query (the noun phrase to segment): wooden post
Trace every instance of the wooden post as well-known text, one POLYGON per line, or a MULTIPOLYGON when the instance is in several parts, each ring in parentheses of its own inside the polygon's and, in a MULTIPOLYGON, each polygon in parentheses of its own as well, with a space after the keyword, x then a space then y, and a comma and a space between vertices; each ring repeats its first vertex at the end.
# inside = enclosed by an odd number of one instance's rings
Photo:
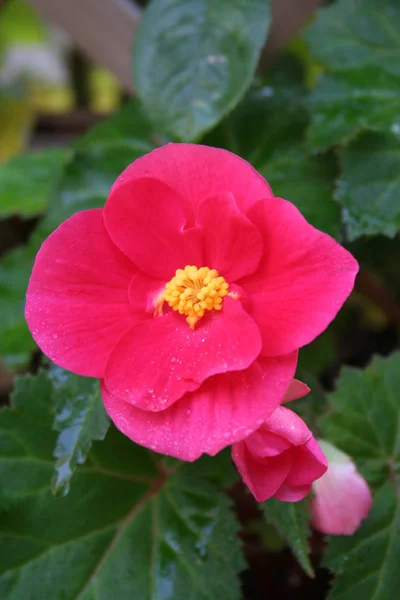
POLYGON ((120 82, 127 91, 133 91, 131 70, 132 54, 132 43, 141 12, 137 5, 127 0, 28 0, 31 5, 47 20, 58 26, 66 32, 87 57, 110 71, 120 82))
MULTIPOLYGON (((95 62, 108 69, 115 75, 127 91, 133 92, 131 69, 132 56, 132 44, 141 11, 137 5, 127 0, 27 0, 45 18, 54 23, 66 31, 82 51, 95 62)), ((272 25, 266 46, 261 57, 260 68, 267 66, 324 0, 272 0, 272 25)))

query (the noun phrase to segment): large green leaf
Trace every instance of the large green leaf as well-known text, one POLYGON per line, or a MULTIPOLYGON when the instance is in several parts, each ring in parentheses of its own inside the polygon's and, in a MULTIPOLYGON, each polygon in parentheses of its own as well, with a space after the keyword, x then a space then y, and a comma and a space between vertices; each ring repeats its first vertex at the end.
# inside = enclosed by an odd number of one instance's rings
POLYGON ((85 465, 78 468, 70 494, 64 498, 51 496, 50 485, 53 469, 52 454, 56 433, 51 431, 51 385, 45 373, 35 378, 28 377, 19 381, 11 409, 0 412, 0 426, 2 494, 7 499, 0 514, 0 597, 5 600, 38 600, 54 598, 91 600, 95 599, 186 600, 239 600, 240 590, 236 574, 244 566, 236 534, 237 525, 229 508, 229 500, 210 483, 197 474, 196 465, 175 464, 168 473, 157 456, 135 445, 111 427, 103 443, 94 443, 85 465))
POLYGON ((400 77, 386 72, 382 69, 366 67, 358 70, 344 71, 323 75, 310 98, 310 104, 313 116, 311 125, 308 132, 308 142, 313 150, 322 151, 334 145, 347 143, 363 129, 370 129, 383 132, 390 132, 400 134, 400 77))
POLYGON ((109 421, 101 398, 98 380, 77 376, 54 366, 51 370, 51 378, 53 385, 53 399, 55 407, 55 414, 54 427, 59 433, 54 453, 57 460, 55 464, 55 471, 52 488, 54 493, 60 493, 64 495, 68 493, 71 479, 78 465, 84 463, 91 448, 93 440, 103 440, 109 427, 109 421))
POLYGON ((400 354, 396 353, 388 358, 376 357, 365 371, 345 367, 341 373, 336 392, 331 395, 332 411, 322 422, 324 437, 355 458, 361 471, 373 487, 378 490, 375 496, 371 515, 354 536, 331 538, 325 564, 338 573, 330 596, 332 600, 352 600, 356 598, 370 598, 376 600, 389 600, 400 584, 400 572, 398 568, 398 558, 400 550, 400 485, 399 481, 400 463, 400 354))
POLYGON ((336 237, 339 237, 340 211, 333 199, 333 183, 336 172, 336 161, 331 154, 315 157, 307 154, 304 142, 305 130, 309 121, 309 117, 305 103, 305 88, 298 79, 299 66, 283 62, 266 80, 264 84, 252 90, 229 117, 215 130, 206 137, 205 142, 224 147, 244 157, 266 178, 276 195, 287 199, 294 203, 309 221, 318 228, 336 237))
POLYGON ((400 104, 399 100, 400 50, 400 7, 397 0, 384 0, 378 3, 373 0, 339 0, 330 7, 320 11, 314 23, 306 30, 305 37, 315 58, 324 63, 331 72, 321 77, 310 99, 313 118, 309 133, 309 145, 315 151, 324 150, 333 145, 344 144, 353 138, 361 129, 368 128, 384 132, 400 133, 400 104))
POLYGON ((44 211, 47 207, 51 195, 59 179, 69 153, 67 150, 53 148, 48 150, 33 152, 18 156, 0 166, 0 219, 15 214, 25 217, 34 216, 44 211))
POLYGON ((308 575, 313 576, 314 572, 310 560, 309 553, 308 538, 310 534, 309 523, 310 517, 308 505, 308 500, 295 503, 282 502, 275 499, 270 499, 261 506, 267 520, 272 523, 277 527, 279 533, 285 538, 298 561, 308 575))
POLYGON ((341 166, 341 176, 338 181, 336 193, 336 198, 343 207, 343 219, 347 226, 348 239, 352 240, 363 235, 380 233, 391 237, 395 236, 400 227, 400 138, 394 135, 367 133, 340 154, 341 166))
POLYGON ((151 0, 146 9, 135 39, 133 65, 135 86, 150 116, 158 127, 185 141, 193 140, 217 123, 228 112, 234 107, 249 86, 258 62, 260 51, 266 39, 270 23, 270 0, 168 0, 151 0))

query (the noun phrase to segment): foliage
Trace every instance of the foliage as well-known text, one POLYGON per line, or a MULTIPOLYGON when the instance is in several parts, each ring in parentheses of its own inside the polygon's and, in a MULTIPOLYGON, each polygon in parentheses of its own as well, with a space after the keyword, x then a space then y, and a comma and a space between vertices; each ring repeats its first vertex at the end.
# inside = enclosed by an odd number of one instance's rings
MULTIPOLYGON (((313 431, 352 456, 375 496, 371 514, 354 536, 330 538, 322 562, 334 575, 329 598, 339 600, 362 597, 383 600, 393 597, 400 583, 397 561, 399 549, 400 355, 377 356, 365 367, 374 352, 387 355, 398 347, 400 322, 400 237, 400 6, 397 0, 337 0, 320 9, 289 50, 262 73, 256 67, 271 25, 270 2, 263 0, 149 0, 134 43, 132 71, 138 96, 88 131, 71 146, 15 154, 22 146, 33 117, 18 102, 1 96, 0 160, 0 201, 1 235, 16 221, 30 232, 17 247, 5 244, 0 266, 0 362, 13 372, 34 372, 40 358, 24 320, 25 293, 33 262, 41 243, 60 223, 77 211, 103 206, 113 182, 130 162, 172 139, 199 142, 225 148, 247 159, 268 181, 276 195, 291 200, 313 225, 347 245, 360 262, 362 274, 355 294, 327 332, 300 353, 297 376, 312 388, 309 395, 291 405, 313 431)), ((242 597, 238 577, 246 565, 228 490, 235 501, 246 531, 248 515, 241 512, 238 478, 228 450, 188 465, 157 455, 131 443, 110 424, 101 400, 97 381, 73 375, 53 366, 16 379, 9 407, 0 409, 0 597, 7 600, 136 598, 140 600, 234 600, 242 597)), ((309 577, 319 560, 309 529, 309 499, 295 505, 271 500, 262 505, 256 521, 262 531, 261 518, 274 524, 309 577)))
POLYGON ((305 571, 308 575, 313 576, 313 570, 309 556, 309 548, 307 540, 310 534, 308 523, 310 517, 307 500, 296 503, 289 503, 281 502, 275 499, 269 499, 263 506, 264 513, 267 520, 275 525, 280 533, 288 542, 294 554, 305 571))
POLYGON ((364 371, 347 368, 342 369, 336 392, 330 396, 332 410, 322 421, 323 434, 330 440, 356 460, 361 471, 376 491, 373 508, 369 518, 354 536, 331 539, 324 563, 339 574, 334 583, 330 596, 333 600, 340 598, 368 597, 383 600, 390 597, 400 582, 397 560, 399 549, 400 525, 399 517, 400 497, 399 491, 400 453, 399 437, 400 425, 400 401, 398 392, 400 381, 400 353, 395 353, 388 359, 376 357, 364 371))
POLYGON ((143 18, 135 41, 133 71, 136 88, 150 116, 161 130, 165 129, 176 138, 186 141, 194 140, 220 120, 239 100, 251 82, 270 24, 270 13, 269 0, 186 0, 151 0, 143 18))
POLYGON ((183 464, 175 464, 171 470, 166 470, 157 456, 133 444, 113 428, 108 433, 104 442, 93 446, 84 467, 78 468, 70 494, 64 500, 51 495, 50 483, 53 466, 52 453, 57 434, 52 431, 52 381, 44 372, 33 378, 28 376, 17 381, 10 409, 4 409, 0 414, 1 474, 3 483, 0 497, 2 503, 0 545, 0 596, 4 598, 31 600, 42 597, 73 598, 131 598, 133 589, 137 598, 190 598, 194 600, 217 597, 228 600, 239 599, 239 587, 236 573, 244 566, 235 534, 237 525, 229 507, 229 501, 212 483, 197 476, 183 464))

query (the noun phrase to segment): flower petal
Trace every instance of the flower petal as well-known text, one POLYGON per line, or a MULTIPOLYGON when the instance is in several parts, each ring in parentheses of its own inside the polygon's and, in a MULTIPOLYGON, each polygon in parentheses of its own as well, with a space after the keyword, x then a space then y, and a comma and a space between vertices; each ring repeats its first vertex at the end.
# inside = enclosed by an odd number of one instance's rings
POLYGON ((135 327, 124 336, 115 347, 107 363, 105 379, 107 387, 113 394, 141 409, 151 411, 164 410, 187 392, 197 389, 205 379, 215 374, 246 369, 258 356, 261 345, 260 337, 257 326, 238 301, 226 296, 221 312, 211 311, 201 319, 194 330, 190 329, 183 316, 173 312, 153 319, 135 327))
POLYGON ((368 516, 372 503, 372 497, 368 485, 361 475, 357 472, 354 464, 350 462, 346 463, 338 463, 330 462, 328 470, 324 476, 313 484, 314 493, 311 508, 313 526, 321 532, 332 535, 352 535, 358 528, 362 520, 368 516))
POLYGON ((202 243, 200 230, 193 227, 193 219, 189 202, 163 182, 153 178, 147 177, 132 179, 121 176, 114 185, 104 208, 105 223, 110 236, 119 249, 135 263, 139 269, 152 277, 168 281, 174 274, 177 269, 189 264, 203 265, 202 243))
POLYGON ((284 482, 274 495, 274 499, 275 498, 281 501, 292 502, 296 502, 300 501, 304 498, 310 493, 312 486, 310 485, 302 486, 298 486, 294 487, 284 482))
POLYGON ((28 288, 25 315, 33 337, 43 352, 55 363, 78 374, 93 377, 102 377, 108 355, 115 344, 126 331, 146 317, 141 311, 134 311, 129 303, 128 294, 129 283, 136 271, 135 267, 118 249, 110 239, 104 226, 101 208, 77 213, 59 226, 44 242, 36 258, 28 288))
POLYGON ((328 467, 326 458, 314 437, 311 437, 304 445, 293 449, 293 467, 287 479, 287 484, 293 486, 303 486, 310 485, 315 481, 324 475, 328 467))
POLYGON ((268 203, 261 201, 250 209, 248 216, 259 229, 264 238, 264 254, 258 270, 252 275, 238 282, 251 298, 252 304, 251 314, 259 325, 263 339, 263 354, 270 356, 288 353, 309 343, 326 328, 333 319, 352 290, 358 266, 351 254, 330 237, 311 226, 302 216, 295 206, 279 197, 268 203))
POLYGON ((278 359, 259 359, 246 370, 214 376, 205 381, 198 390, 187 394, 169 408, 161 412, 151 412, 140 410, 110 393, 102 381, 102 394, 107 412, 118 428, 132 440, 163 454, 171 455, 182 460, 191 461, 195 460, 203 453, 214 455, 224 448, 252 433, 260 424, 278 405, 295 371, 297 359, 297 352, 278 359))
POLYGON ((245 442, 240 442, 232 446, 232 458, 241 475, 244 482, 250 490, 255 498, 259 502, 263 502, 272 497, 281 486, 285 480, 292 466, 292 457, 290 452, 285 452, 272 458, 267 458, 260 460, 255 459, 248 449, 245 442))
POLYGON ((294 378, 286 394, 281 403, 286 403, 303 397, 311 391, 309 387, 305 384, 299 380, 295 379, 294 378))
POLYGON ((203 232, 205 264, 215 269, 230 283, 255 271, 260 261, 263 250, 263 240, 256 227, 239 211, 233 194, 229 192, 221 192, 219 195, 205 199, 199 206, 196 218, 196 224, 201 227, 203 232))
POLYGON ((252 455, 261 458, 273 457, 291 448, 291 443, 286 438, 274 433, 269 432, 263 424, 259 429, 252 434, 245 440, 248 449, 252 455))
POLYGON ((195 209, 201 201, 208 197, 213 196, 225 191, 231 191, 235 197, 239 209, 244 212, 257 201, 261 199, 273 199, 273 194, 270 187, 263 177, 247 162, 230 151, 197 144, 169 143, 134 161, 118 178, 112 190, 124 183, 144 177, 152 177, 160 180, 190 202, 195 209))
POLYGON ((280 405, 265 422, 262 429, 285 438, 292 446, 300 446, 306 443, 312 436, 311 432, 304 421, 294 412, 280 405))
POLYGON ((150 277, 142 272, 137 272, 131 280, 129 287, 129 299, 132 307, 135 312, 145 311, 149 316, 153 317, 155 313, 157 301, 160 295, 165 289, 165 284, 163 281, 150 277))

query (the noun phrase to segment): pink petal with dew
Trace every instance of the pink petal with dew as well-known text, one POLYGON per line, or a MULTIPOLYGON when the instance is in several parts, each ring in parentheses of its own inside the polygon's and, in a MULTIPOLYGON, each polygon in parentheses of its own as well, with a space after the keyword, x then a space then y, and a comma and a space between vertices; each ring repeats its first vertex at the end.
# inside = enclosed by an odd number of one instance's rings
POLYGON ((147 317, 142 307, 133 310, 129 302, 128 293, 129 284, 137 269, 114 245, 105 228, 101 208, 77 213, 59 226, 43 243, 36 257, 27 292, 25 315, 33 337, 43 352, 56 364, 80 375, 99 377, 104 375, 105 364, 112 348, 125 332, 147 317))
POLYGON ((142 411, 111 393, 102 382, 102 395, 107 412, 117 427, 132 440, 159 453, 170 455, 182 460, 191 461, 195 460, 204 453, 214 455, 227 446, 251 434, 278 405, 292 378, 296 367, 297 352, 288 356, 269 359, 258 359, 246 370, 214 376, 206 380, 199 389, 186 395, 166 410, 159 412, 142 411))

